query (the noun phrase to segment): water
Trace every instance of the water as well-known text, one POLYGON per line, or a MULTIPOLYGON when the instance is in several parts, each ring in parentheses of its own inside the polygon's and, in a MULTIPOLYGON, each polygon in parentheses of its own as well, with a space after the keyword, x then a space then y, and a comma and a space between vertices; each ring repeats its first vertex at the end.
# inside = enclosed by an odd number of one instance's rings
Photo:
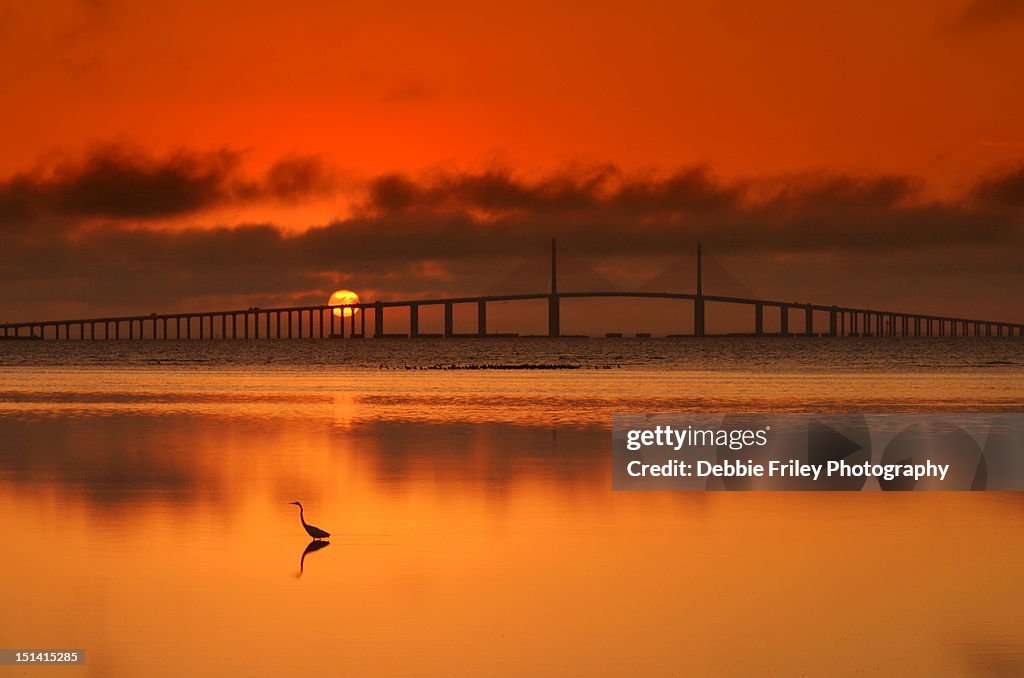
POLYGON ((0 646, 85 647, 86 666, 24 670, 29 675, 518 675, 583 676, 802 673, 810 675, 1016 675, 1024 672, 1024 543, 1024 499, 1015 494, 699 494, 610 492, 611 412, 703 410, 1022 411, 1024 343, 1012 340, 535 340, 501 341, 0 343, 0 574, 4 583, 0 646), (333 533, 329 546, 311 551, 291 501, 302 500, 308 521, 333 533), (446 369, 494 365, 569 369, 446 369))

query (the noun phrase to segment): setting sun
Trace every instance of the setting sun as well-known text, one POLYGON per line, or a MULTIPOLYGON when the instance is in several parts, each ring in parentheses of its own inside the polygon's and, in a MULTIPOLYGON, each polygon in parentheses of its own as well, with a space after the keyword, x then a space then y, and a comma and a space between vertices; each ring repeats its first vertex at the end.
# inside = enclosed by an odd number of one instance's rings
MULTIPOLYGON (((347 306, 359 303, 359 296, 354 291, 343 289, 335 292, 330 296, 328 304, 331 306, 347 306)), ((358 308, 338 308, 333 310, 334 317, 349 317, 359 312, 358 308)))

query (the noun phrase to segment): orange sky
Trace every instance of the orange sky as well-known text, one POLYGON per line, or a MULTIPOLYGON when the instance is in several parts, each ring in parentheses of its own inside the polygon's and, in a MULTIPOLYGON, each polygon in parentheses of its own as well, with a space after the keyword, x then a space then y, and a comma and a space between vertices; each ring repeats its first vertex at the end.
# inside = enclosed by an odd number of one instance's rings
POLYGON ((577 161, 615 162, 628 167, 668 167, 705 161, 725 176, 830 168, 923 175, 937 191, 953 190, 995 164, 1024 155, 1024 84, 1019 66, 1024 17, 1008 11, 989 22, 963 19, 968 2, 885 2, 868 9, 863 2, 511 3, 248 3, 166 2, 91 2, 5 3, 0 19, 0 71, 8 104, 0 112, 5 149, 0 170, 17 171, 48 151, 81 149, 88 142, 126 139, 152 149, 223 146, 251 149, 254 163, 292 152, 316 153, 357 174, 423 169, 439 163, 472 166, 500 158, 517 167, 542 170, 577 161))
MULTIPOLYGON (((125 148, 156 161, 178 152, 202 154, 229 148, 239 176, 259 177, 282 158, 313 157, 330 180, 331 191, 304 191, 285 199, 219 200, 161 218, 114 220, 123 228, 209 228, 257 221, 294 233, 360 214, 370 182, 396 171, 425 182, 498 167, 520 181, 539 181, 612 163, 621 173, 660 176, 702 165, 713 182, 733 188, 810 176, 896 177, 914 189, 892 201, 939 202, 956 213, 984 178, 1014 172, 1024 157, 1024 75, 1019 67, 1024 36, 1024 3, 1019 0, 952 0, 866 4, 862 2, 492 3, 165 2, 125 3, 109 0, 26 3, 0 1, 0 71, 5 103, 1 108, 0 204, 19 176, 43 176, 61 163, 79 163, 99 146, 125 148)), ((330 285, 325 281, 289 291, 319 296, 330 285)), ((338 280, 353 272, 342 265, 338 280)))

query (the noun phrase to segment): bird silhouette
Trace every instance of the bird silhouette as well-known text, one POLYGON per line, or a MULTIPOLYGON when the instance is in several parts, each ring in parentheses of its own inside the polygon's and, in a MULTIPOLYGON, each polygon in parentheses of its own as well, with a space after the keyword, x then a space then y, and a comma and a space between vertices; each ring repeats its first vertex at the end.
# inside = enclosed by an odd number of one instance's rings
POLYGON ((307 524, 304 519, 302 504, 298 501, 290 502, 300 507, 300 520, 305 531, 315 540, 325 539, 330 537, 331 534, 315 526, 307 524))

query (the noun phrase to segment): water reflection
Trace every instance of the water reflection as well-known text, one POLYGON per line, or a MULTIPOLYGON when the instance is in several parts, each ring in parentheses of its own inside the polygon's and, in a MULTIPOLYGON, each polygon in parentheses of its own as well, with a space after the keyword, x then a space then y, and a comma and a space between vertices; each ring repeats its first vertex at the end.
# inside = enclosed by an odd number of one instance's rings
POLYGON ((598 427, 558 429, 503 424, 457 425, 370 422, 342 430, 324 421, 296 419, 279 422, 160 413, 147 416, 137 414, 96 417, 0 417, 0 478, 17 488, 33 485, 55 487, 62 496, 84 496, 87 505, 102 511, 154 503, 189 511, 204 504, 219 504, 228 519, 246 495, 256 490, 271 499, 290 501, 296 494, 318 503, 325 495, 325 479, 345 484, 355 475, 369 476, 379 490, 399 493, 427 483, 451 493, 467 487, 490 494, 498 501, 517 483, 537 477, 575 491, 603 494, 609 471, 608 432, 598 427))
POLYGON ((330 542, 324 540, 312 539, 302 552, 300 559, 300 568, 299 572, 296 576, 296 578, 301 578, 304 572, 304 563, 306 556, 310 553, 315 552, 330 545, 330 542))
MULTIPOLYGON (((611 491, 609 413, 626 393, 709 402, 721 381, 734 406, 785 392, 786 403, 824 389, 825 375, 783 376, 761 385, 750 375, 709 374, 690 384, 682 373, 555 377, 482 375, 389 381, 371 376, 321 378, 312 370, 271 378, 258 373, 86 375, 70 372, 0 384, 0 391, 122 392, 239 393, 235 398, 28 398, 0 408, 0 532, 5 536, 0 581, 7 584, 0 630, 5 645, 83 647, 97 676, 335 675, 339 655, 352 675, 679 675, 696 670, 719 675, 969 675, 982 670, 1016 672, 1024 656, 1023 541, 1006 537, 1024 530, 1024 503, 1020 495, 993 493, 898 495, 883 493, 627 493, 611 491), (335 531, 345 557, 319 557, 302 586, 290 585, 298 527, 288 503, 298 496, 314 508, 313 521, 335 531), (335 394, 330 398, 263 398, 287 390, 335 394), (294 629, 315 629, 316 640, 334 652, 309 654, 311 637, 294 629), (61 541, 60 559, 40 559, 58 533, 61 541), (950 643, 969 629, 979 634, 972 647, 950 643), (395 393, 394 406, 377 397, 395 393)), ((947 392, 950 382, 905 375, 915 386, 879 375, 851 385, 904 406, 922 393, 947 392)), ((998 391, 959 389, 960 407, 1022 401, 1024 380, 1000 383, 998 391)), ((300 578, 306 557, 330 542, 313 540, 300 553, 300 578)))

